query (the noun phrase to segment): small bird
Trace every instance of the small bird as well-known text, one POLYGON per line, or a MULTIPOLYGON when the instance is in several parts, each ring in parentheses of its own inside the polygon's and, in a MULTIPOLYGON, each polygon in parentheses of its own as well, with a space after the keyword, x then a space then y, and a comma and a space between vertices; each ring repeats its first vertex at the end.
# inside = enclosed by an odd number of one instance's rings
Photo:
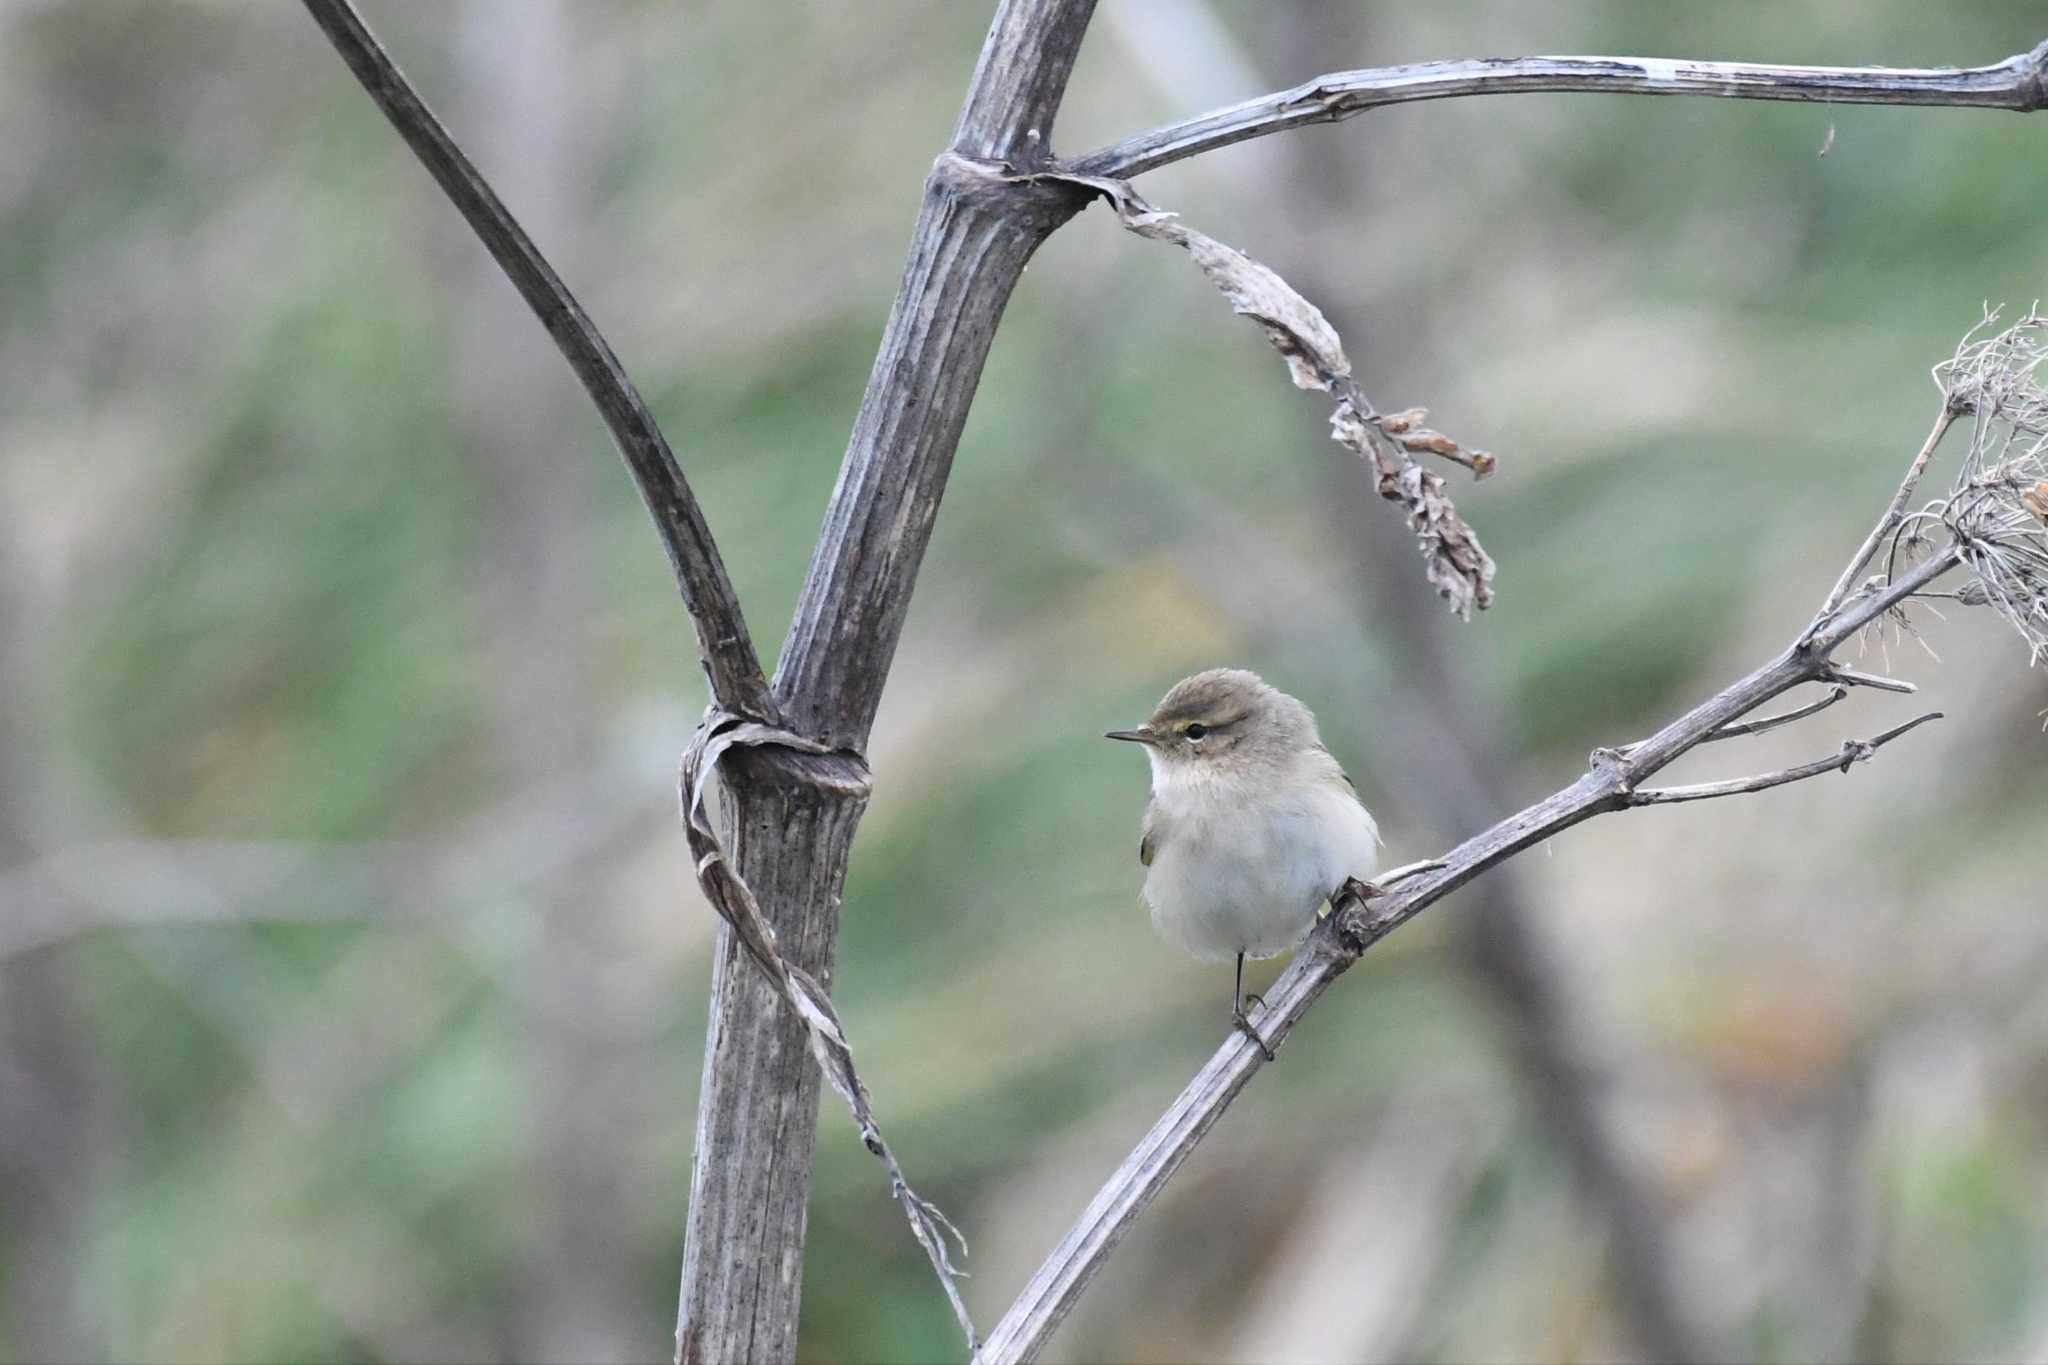
POLYGON ((1105 737, 1144 744, 1152 772, 1152 796, 1144 817, 1139 859, 1147 871, 1141 894, 1160 935, 1206 961, 1237 960, 1232 1019, 1270 1058, 1271 1052, 1244 1013, 1243 960, 1275 956, 1299 944, 1315 922, 1320 908, 1352 878, 1368 885, 1378 865, 1379 837, 1375 822, 1343 770, 1321 740, 1310 708, 1243 669, 1211 669, 1184 679, 1168 691, 1148 721, 1137 729, 1109 731, 1105 737))

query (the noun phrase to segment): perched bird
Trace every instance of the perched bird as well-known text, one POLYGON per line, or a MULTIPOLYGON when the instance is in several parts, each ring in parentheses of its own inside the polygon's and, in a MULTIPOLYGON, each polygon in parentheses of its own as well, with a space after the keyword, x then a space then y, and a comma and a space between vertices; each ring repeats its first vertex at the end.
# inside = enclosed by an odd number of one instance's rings
POLYGON ((1315 922, 1321 906, 1353 878, 1367 884, 1378 866, 1378 829, 1343 770, 1322 742, 1309 707, 1245 670, 1215 669, 1189 676, 1169 690, 1148 721, 1137 729, 1110 731, 1106 737, 1143 744, 1152 770, 1152 796, 1144 817, 1139 859, 1147 870, 1142 893, 1158 933, 1202 959, 1237 961, 1232 1019, 1266 1050, 1244 1012, 1243 960, 1273 956, 1298 945, 1315 922))

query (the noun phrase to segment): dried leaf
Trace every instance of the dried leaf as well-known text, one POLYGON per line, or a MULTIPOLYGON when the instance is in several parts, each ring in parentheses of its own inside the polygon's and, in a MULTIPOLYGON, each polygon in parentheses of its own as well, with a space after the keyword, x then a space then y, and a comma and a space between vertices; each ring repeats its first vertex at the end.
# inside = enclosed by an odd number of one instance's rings
POLYGON ((965 1254, 965 1241, 945 1215, 911 1188, 881 1132, 842 1025, 826 990, 811 976, 780 957, 773 928, 767 922, 752 891, 728 859, 711 823, 705 802, 720 758, 734 747, 779 747, 815 755, 833 755, 836 751, 791 732, 715 709, 707 713, 682 761, 680 787, 685 829, 699 881, 713 907, 732 927, 743 947, 803 1024, 811 1050, 829 1084, 850 1106, 865 1146, 883 1162, 914 1234, 937 1273, 968 1342, 970 1357, 978 1353, 979 1339, 955 1281, 962 1274, 954 1265, 944 1240, 949 1232, 965 1254))
POLYGON ((1385 456, 1369 419, 1348 400, 1340 402, 1331 420, 1333 438, 1376 465, 1380 496, 1404 505, 1426 567, 1426 577, 1456 613, 1468 619, 1472 609, 1486 609, 1493 601, 1496 566, 1444 491, 1444 479, 1412 462, 1397 462, 1385 456))
POLYGON ((2048 481, 2043 481, 2020 493, 2020 499, 2026 509, 2045 524, 2048 524, 2048 481))
POLYGON ((1461 617, 1492 604, 1495 566, 1446 493, 1443 479, 1410 461, 1407 451, 1433 454, 1464 464, 1482 477, 1496 467, 1494 457, 1484 452, 1465 453, 1450 436, 1417 427, 1428 415, 1421 407, 1384 417, 1377 413, 1354 380, 1338 334, 1321 311, 1267 266, 1183 223, 1176 215, 1152 207, 1125 182, 1107 178, 1043 172, 1033 178, 1077 184, 1103 195, 1115 208, 1124 227, 1138 235, 1182 246, 1237 313, 1257 321, 1285 360, 1294 384, 1305 390, 1329 393, 1338 400, 1332 423, 1333 438, 1355 451, 1374 468, 1381 497, 1403 504, 1425 560, 1427 577, 1461 617))
POLYGON ((1461 453, 1457 442, 1444 434, 1430 429, 1422 429, 1397 436, 1398 443, 1409 451, 1449 456, 1461 453))
POLYGON ((1139 235, 1181 246, 1238 313, 1256 320, 1265 330, 1268 340, 1285 358, 1294 384, 1303 390, 1329 392, 1335 383, 1351 375, 1351 368, 1337 332, 1320 310, 1293 289, 1273 270, 1231 247, 1181 223, 1176 215, 1135 205, 1142 203, 1133 196, 1117 203, 1125 226, 1139 235))

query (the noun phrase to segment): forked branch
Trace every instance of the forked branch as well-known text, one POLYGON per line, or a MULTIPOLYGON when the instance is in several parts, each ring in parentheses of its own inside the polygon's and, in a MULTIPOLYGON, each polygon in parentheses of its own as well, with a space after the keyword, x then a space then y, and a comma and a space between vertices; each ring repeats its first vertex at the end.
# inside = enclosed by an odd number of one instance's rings
POLYGON ((1293 87, 1138 134, 1067 161, 1065 168, 1079 174, 1128 178, 1224 146, 1304 126, 1337 122, 1383 105, 1466 96, 1545 92, 1619 93, 1832 103, 1977 107, 2032 112, 2048 106, 2048 42, 1988 66, 1961 69, 1804 66, 1600 56, 1549 56, 1428 62, 1330 73, 1293 87))
MULTIPOLYGON (((1867 740, 1846 740, 1838 754, 1769 773, 1725 781, 1633 790, 1627 804, 1635 806, 1683 802, 1754 793, 1832 772, 1847 773, 1854 764, 1869 760, 1879 748, 1922 724, 1944 718, 1941 712, 1930 712, 1887 730, 1867 740)), ((1725 733, 1718 732, 1708 738, 1725 738, 1725 733)))

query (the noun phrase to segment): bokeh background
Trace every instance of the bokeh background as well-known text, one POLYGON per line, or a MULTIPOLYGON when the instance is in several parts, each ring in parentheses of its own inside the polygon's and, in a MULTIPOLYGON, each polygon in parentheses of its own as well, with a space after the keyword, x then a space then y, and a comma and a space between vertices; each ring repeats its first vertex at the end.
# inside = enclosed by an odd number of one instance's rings
MULTIPOLYGON (((625 473, 565 367, 297 6, 244 0, 6 0, 0 40, 0 1360, 640 1360, 668 1353, 714 922, 692 887, 674 808, 674 763, 706 698, 687 622, 625 473)), ((2047 123, 2010 114, 1552 95, 1412 105, 1219 153, 1147 178, 1146 194, 1287 273, 1343 328, 1368 393, 1500 454, 1501 473, 1456 495, 1502 566, 1499 605, 1467 625, 1441 614, 1400 527, 1264 347, 1174 251, 1124 235, 1096 208, 1055 237, 1024 280, 987 368, 873 742, 876 795, 857 842, 836 987, 881 1113, 913 1178, 965 1228, 984 1325, 1222 1035, 1227 978, 1157 944, 1135 899, 1142 763, 1098 738, 1198 666, 1247 664, 1311 702, 1403 860, 1424 856, 1573 778, 1593 745, 1627 741, 1749 667, 1805 621, 1934 416, 1929 370, 1991 301, 2025 307, 2044 284, 2047 123)), ((1795 730, 1688 759, 1683 776, 1731 775, 1823 753, 1931 705, 1950 715, 1853 774, 1735 801, 1601 819, 1530 853, 1399 934, 1339 985, 1134 1233, 1051 1348, 1055 1360, 2041 1359, 2048 1356, 2048 1014, 2041 677, 1995 619, 1955 610, 1875 661, 1923 684, 1918 699, 1866 694, 1795 730)), ((749 5, 610 0, 373 1, 365 12, 579 291, 655 404, 718 533, 764 651, 786 624, 896 280, 923 173, 948 136, 990 4, 749 5)), ((1894 65, 1987 63, 2048 37, 2037 7, 1854 0, 1679 6, 1581 0, 1103 0, 1056 137, 1070 151, 1337 67, 1548 50, 1894 65)), ((818 1362, 957 1358, 955 1330, 877 1170, 828 1096, 821 1123, 802 1349, 818 1362)))

